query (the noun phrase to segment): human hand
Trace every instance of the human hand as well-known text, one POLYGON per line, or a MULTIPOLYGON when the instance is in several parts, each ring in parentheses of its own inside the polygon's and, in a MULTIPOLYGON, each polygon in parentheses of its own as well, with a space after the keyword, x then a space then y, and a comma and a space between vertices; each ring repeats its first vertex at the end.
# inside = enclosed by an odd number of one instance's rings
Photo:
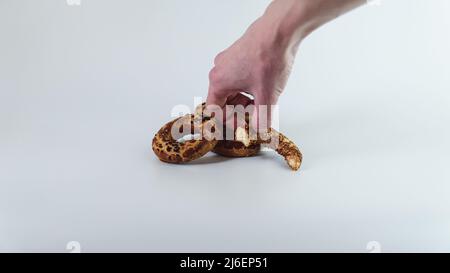
POLYGON ((246 106, 253 104, 257 107, 253 112, 250 125, 259 130, 271 127, 271 106, 276 104, 287 83, 298 47, 303 38, 323 24, 366 2, 365 0, 274 0, 269 6, 263 16, 253 23, 242 37, 215 58, 214 67, 209 74, 210 83, 208 92, 207 105, 219 105, 222 109, 226 105, 241 105, 246 106), (267 107, 267 117, 258 114, 263 106, 267 107), (243 92, 253 95, 254 101, 241 94, 243 92))
POLYGON ((251 104, 255 104, 255 110, 252 115, 252 125, 254 129, 259 128, 269 128, 271 121, 271 106, 276 104, 280 95, 283 91, 290 74, 295 54, 295 51, 291 49, 287 41, 275 33, 268 31, 270 27, 265 19, 261 18, 254 22, 241 38, 224 51, 217 55, 214 61, 215 67, 210 71, 209 78, 210 82, 207 101, 207 105, 217 105, 223 108, 226 105, 240 105, 247 106, 251 104), (263 110, 262 106, 267 107, 267 117, 258 115, 259 110, 263 110), (253 96, 253 100, 242 94, 242 91, 253 96))

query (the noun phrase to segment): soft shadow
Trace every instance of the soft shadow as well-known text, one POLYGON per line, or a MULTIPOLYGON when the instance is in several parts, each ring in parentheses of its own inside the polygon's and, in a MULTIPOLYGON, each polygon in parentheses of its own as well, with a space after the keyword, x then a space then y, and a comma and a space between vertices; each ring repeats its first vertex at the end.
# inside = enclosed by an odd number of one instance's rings
POLYGON ((404 123, 404 118, 400 116, 390 116, 388 111, 385 113, 379 110, 354 106, 345 108, 334 109, 323 113, 313 119, 301 122, 283 124, 289 128, 292 133, 292 140, 298 145, 304 156, 303 163, 315 165, 324 160, 336 160, 341 157, 350 157, 359 158, 376 154, 383 154, 401 149, 406 148, 413 135, 407 133, 407 125, 403 126, 397 125, 404 123))
MULTIPOLYGON (((258 153, 255 157, 258 157, 258 160, 266 161, 270 161, 274 163, 272 164, 278 165, 279 168, 285 170, 292 171, 292 170, 286 162, 284 158, 276 152, 272 150, 263 150, 258 153)), ((303 170, 303 166, 301 166, 299 170, 303 170)))
POLYGON ((211 164, 220 163, 229 160, 233 159, 231 158, 225 157, 212 153, 208 153, 208 154, 196 160, 189 162, 183 165, 196 165, 211 164))

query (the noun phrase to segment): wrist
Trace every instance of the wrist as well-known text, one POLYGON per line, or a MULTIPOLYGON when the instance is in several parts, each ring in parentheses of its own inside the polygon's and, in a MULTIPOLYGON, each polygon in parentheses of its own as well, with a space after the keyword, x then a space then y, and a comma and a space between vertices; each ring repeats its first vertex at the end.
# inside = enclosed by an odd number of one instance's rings
POLYGON ((365 3, 365 0, 306 0, 273 0, 263 15, 259 20, 264 23, 267 33, 280 44, 289 47, 295 47, 307 36, 313 31, 322 25, 338 17, 344 13, 365 3))
POLYGON ((264 13, 254 24, 261 34, 260 35, 262 39, 267 45, 269 47, 282 49, 289 52, 296 51, 299 44, 306 36, 316 28, 317 23, 314 23, 312 19, 311 13, 307 11, 306 1, 296 0, 274 0, 269 6, 264 13))

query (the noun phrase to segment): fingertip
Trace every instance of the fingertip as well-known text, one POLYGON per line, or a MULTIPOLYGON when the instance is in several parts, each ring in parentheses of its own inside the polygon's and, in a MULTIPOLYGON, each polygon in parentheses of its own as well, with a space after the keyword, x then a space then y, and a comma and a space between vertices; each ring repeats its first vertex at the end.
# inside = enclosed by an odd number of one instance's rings
POLYGON ((210 85, 208 92, 208 95, 206 101, 206 105, 217 105, 220 107, 224 107, 226 102, 226 97, 220 95, 217 89, 214 88, 210 85))
POLYGON ((209 106, 217 106, 221 108, 222 108, 226 105, 225 104, 226 99, 219 98, 215 96, 209 96, 209 94, 206 101, 206 105, 209 106))

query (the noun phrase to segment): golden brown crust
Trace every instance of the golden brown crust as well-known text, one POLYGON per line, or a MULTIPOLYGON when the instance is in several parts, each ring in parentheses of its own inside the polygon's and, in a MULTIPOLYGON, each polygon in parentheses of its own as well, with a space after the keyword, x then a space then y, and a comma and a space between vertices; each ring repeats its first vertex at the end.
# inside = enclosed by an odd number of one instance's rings
POLYGON ((267 136, 262 139, 259 138, 258 141, 259 143, 267 145, 267 147, 272 149, 285 158, 286 161, 290 168, 295 171, 299 169, 301 165, 303 157, 302 154, 296 145, 289 139, 286 136, 272 128, 270 128, 267 136))
MULTIPOLYGON (((206 104, 203 104, 196 108, 195 115, 187 115, 176 119, 168 123, 161 128, 155 136, 152 143, 152 149, 160 160, 169 163, 185 163, 200 158, 208 152, 212 151, 218 154, 229 157, 247 157, 256 155, 260 150, 261 145, 265 145, 269 148, 274 150, 279 154, 284 157, 287 163, 292 170, 298 170, 302 162, 302 154, 296 145, 284 135, 271 128, 264 134, 259 134, 255 140, 250 140, 245 146, 241 141, 231 140, 219 140, 212 139, 208 140, 204 138, 180 142, 172 137, 172 128, 174 124, 178 125, 184 125, 184 128, 189 128, 188 132, 179 132, 183 135, 193 134, 196 130, 204 133, 203 128, 207 125, 211 126, 215 128, 215 121, 213 118, 209 119, 204 119, 200 116, 206 104), (200 118, 201 120, 198 125, 194 120, 200 118)), ((249 136, 244 133, 244 138, 248 140, 249 136)), ((244 131, 248 135, 248 125, 244 131)), ((242 138, 242 135, 238 137, 242 138)))
POLYGON ((237 141, 227 140, 229 141, 222 140, 217 142, 217 144, 212 151, 220 155, 228 157, 248 157, 256 155, 260 150, 260 144, 258 144, 254 143, 247 147, 242 143, 237 141))
MULTIPOLYGON (((183 163, 198 159, 213 149, 217 142, 217 140, 207 140, 203 138, 199 140, 189 140, 182 142, 180 142, 172 137, 172 128, 174 124, 180 125, 180 128, 191 128, 186 132, 179 132, 183 135, 187 135, 194 134, 195 130, 194 121, 194 115, 187 115, 173 120, 162 127, 154 137, 152 143, 152 148, 154 152, 160 160, 169 163, 183 163), (186 127, 181 127, 183 124, 186 127)), ((202 125, 206 123, 203 121, 202 125)))

